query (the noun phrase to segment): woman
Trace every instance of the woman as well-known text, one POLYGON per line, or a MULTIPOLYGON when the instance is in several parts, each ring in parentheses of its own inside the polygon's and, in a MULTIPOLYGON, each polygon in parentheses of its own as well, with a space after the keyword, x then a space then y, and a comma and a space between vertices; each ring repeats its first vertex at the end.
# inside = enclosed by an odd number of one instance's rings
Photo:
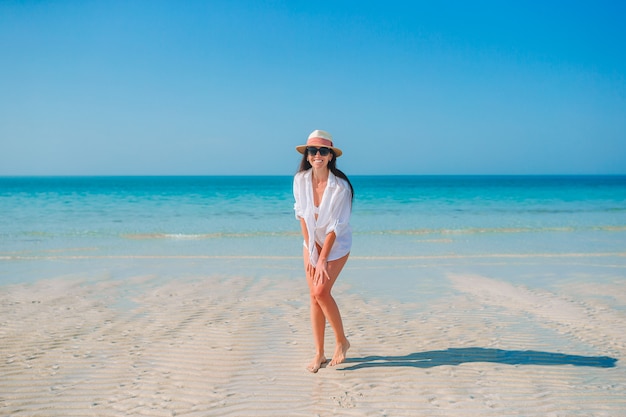
POLYGON ((307 281, 310 290, 311 318, 316 353, 312 361, 306 368, 315 374, 327 361, 324 351, 324 342, 326 319, 330 324, 336 337, 336 348, 329 366, 338 365, 344 361, 350 345, 345 335, 341 316, 337 305, 331 294, 331 290, 346 262, 351 248, 352 236, 349 222, 350 218, 353 194, 353 188, 347 176, 336 167, 336 158, 342 155, 342 150, 333 146, 332 136, 326 131, 316 130, 309 135, 306 145, 297 146, 296 150, 303 155, 299 170, 294 178, 293 189, 295 200, 294 206, 296 218, 300 220, 304 243, 303 255, 307 281))

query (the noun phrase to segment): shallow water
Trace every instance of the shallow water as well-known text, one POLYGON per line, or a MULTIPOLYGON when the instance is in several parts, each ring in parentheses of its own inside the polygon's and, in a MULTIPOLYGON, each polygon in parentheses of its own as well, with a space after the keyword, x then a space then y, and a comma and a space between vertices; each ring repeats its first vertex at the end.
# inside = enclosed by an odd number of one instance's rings
MULTIPOLYGON (((213 270, 227 272, 249 261, 254 266, 262 259, 277 266, 282 262, 290 268, 300 269, 300 230, 294 217, 290 177, 260 177, 3 177, 0 183, 0 282, 18 282, 32 279, 33 268, 46 275, 75 269, 73 262, 86 261, 95 268, 107 268, 111 260, 123 264, 132 259, 187 259, 211 263, 213 270)), ((365 265, 369 259, 437 266, 441 264, 484 257, 492 264, 502 256, 578 257, 598 259, 619 256, 613 262, 621 263, 626 241, 626 176, 507 177, 441 176, 356 176, 351 179, 355 189, 352 223, 354 236, 351 264, 363 270, 361 280, 378 279, 365 265)), ((192 261, 179 268, 178 274, 194 274, 192 261)))

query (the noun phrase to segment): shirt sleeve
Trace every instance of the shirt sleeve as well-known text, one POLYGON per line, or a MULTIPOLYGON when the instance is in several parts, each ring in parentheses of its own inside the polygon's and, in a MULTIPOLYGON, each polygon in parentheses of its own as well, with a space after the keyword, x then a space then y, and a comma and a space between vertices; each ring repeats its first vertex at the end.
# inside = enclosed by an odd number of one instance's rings
POLYGON ((303 188, 302 182, 303 182, 303 175, 295 175, 293 183, 293 193, 295 201, 294 206, 295 216, 298 220, 304 217, 304 204, 302 192, 303 188))
POLYGON ((325 232, 327 234, 334 232, 337 237, 340 237, 349 228, 349 224, 351 212, 351 207, 352 199, 350 190, 342 187, 333 195, 333 201, 331 203, 331 211, 330 222, 329 222, 325 232))

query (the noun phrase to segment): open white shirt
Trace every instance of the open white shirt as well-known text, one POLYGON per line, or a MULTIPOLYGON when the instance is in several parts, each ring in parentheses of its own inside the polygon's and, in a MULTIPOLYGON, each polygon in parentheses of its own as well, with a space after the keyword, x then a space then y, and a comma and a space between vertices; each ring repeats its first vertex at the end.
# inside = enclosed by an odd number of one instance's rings
POLYGON ((319 255, 315 243, 322 246, 328 233, 334 232, 336 237, 334 244, 331 249, 328 256, 329 261, 339 259, 350 252, 352 241, 352 234, 349 222, 351 213, 351 206, 352 198, 350 186, 345 180, 337 177, 329 171, 329 178, 319 206, 319 213, 316 221, 312 181, 312 170, 298 172, 294 177, 293 188, 295 202, 294 207, 296 219, 304 219, 308 230, 309 242, 304 242, 304 246, 308 249, 310 263, 316 266, 319 255))

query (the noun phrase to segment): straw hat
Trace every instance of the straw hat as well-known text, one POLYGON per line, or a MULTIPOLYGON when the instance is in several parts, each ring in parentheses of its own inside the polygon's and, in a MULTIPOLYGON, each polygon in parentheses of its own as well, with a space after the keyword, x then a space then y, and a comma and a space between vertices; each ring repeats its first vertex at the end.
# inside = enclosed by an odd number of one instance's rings
POLYGON ((321 130, 314 130, 309 136, 305 145, 300 145, 295 148, 299 153, 304 154, 308 146, 321 147, 327 147, 333 150, 336 157, 343 155, 341 149, 334 147, 331 134, 325 131, 321 130))

